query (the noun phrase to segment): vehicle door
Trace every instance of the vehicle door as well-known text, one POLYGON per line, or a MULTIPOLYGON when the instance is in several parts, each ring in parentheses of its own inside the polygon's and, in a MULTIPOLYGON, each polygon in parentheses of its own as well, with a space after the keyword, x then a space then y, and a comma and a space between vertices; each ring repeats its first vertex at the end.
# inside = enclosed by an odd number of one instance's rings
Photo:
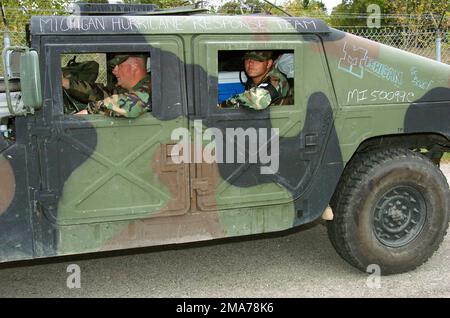
MULTIPOLYGON (((196 191, 199 209, 206 211, 215 209, 226 210, 275 205, 292 206, 293 201, 300 199, 307 190, 320 163, 333 120, 333 104, 334 96, 320 39, 314 35, 275 35, 255 37, 254 35, 216 35, 212 36, 204 35, 195 37, 193 47, 197 48, 194 54, 194 61, 202 66, 195 74, 195 82, 200 84, 195 96, 195 108, 197 119, 201 120, 203 133, 209 128, 217 128, 223 134, 222 145, 227 144, 227 140, 235 143, 232 147, 223 146, 221 163, 197 163, 196 168, 196 180, 193 184, 196 191), (264 110, 217 108, 220 84, 218 81, 221 64, 220 57, 239 51, 243 52, 253 50, 270 50, 293 55, 294 77, 291 82, 294 93, 293 101, 288 105, 271 106, 264 110), (272 154, 269 160, 261 156, 265 153, 272 154), (245 162, 239 160, 239 154, 245 155, 245 162), (247 141, 239 143, 238 138, 247 141), (253 138, 256 133, 257 139, 253 138), (257 158, 255 162, 255 151, 257 158)), ((286 217, 288 222, 292 222, 292 217, 286 217)), ((281 209, 273 209, 274 214, 281 209)))
POLYGON ((71 36, 64 39, 53 37, 43 38, 42 53, 43 65, 48 65, 45 77, 43 119, 33 133, 38 146, 40 162, 39 168, 42 179, 38 199, 45 215, 52 223, 63 226, 113 221, 146 219, 150 218, 185 214, 190 208, 189 170, 187 164, 174 164, 170 157, 170 150, 174 143, 170 139, 172 130, 187 126, 182 42, 175 36, 134 36, 136 35, 100 37, 71 36), (152 111, 134 119, 111 117, 100 115, 80 115, 64 113, 61 79, 62 56, 90 54, 104 65, 107 55, 118 52, 140 52, 149 54, 152 85, 152 111))

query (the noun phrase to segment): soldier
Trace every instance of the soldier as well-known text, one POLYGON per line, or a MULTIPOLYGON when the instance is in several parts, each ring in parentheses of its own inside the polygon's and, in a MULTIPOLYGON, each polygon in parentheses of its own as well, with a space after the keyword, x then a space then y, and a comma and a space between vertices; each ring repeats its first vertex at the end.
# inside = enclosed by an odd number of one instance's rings
POLYGON ((135 118, 148 111, 151 111, 151 80, 146 68, 146 56, 141 54, 121 54, 117 55, 108 62, 109 66, 113 68, 112 73, 117 79, 117 86, 111 89, 99 83, 92 84, 88 82, 74 80, 63 77, 62 82, 63 86, 70 93, 82 94, 89 102, 87 108, 76 114, 96 114, 101 113, 110 116, 135 118))
POLYGON ((249 51, 244 56, 244 66, 248 79, 245 86, 245 91, 230 98, 222 102, 218 107, 230 107, 237 108, 242 107, 251 108, 257 110, 261 110, 266 108, 271 105, 277 105, 282 104, 288 93, 289 89, 288 81, 284 75, 274 67, 273 55, 273 51, 249 51))

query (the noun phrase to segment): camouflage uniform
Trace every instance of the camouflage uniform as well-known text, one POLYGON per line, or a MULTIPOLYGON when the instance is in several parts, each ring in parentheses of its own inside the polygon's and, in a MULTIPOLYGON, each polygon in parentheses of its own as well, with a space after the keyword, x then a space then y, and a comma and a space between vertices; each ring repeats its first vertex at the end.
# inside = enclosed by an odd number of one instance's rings
POLYGON ((151 84, 150 75, 146 75, 143 79, 134 86, 131 91, 118 87, 111 89, 101 84, 92 84, 88 82, 70 80, 70 84, 69 93, 74 90, 78 95, 83 94, 84 99, 89 101, 87 109, 88 113, 95 114, 102 113, 111 116, 120 116, 133 118, 137 117, 146 112, 151 110, 151 84))
MULTIPOLYGON (((151 78, 148 73, 144 78, 135 85, 130 91, 119 86, 113 87, 109 87, 96 83, 90 83, 86 81, 78 81, 71 78, 68 93, 88 102, 87 111, 91 114, 102 114, 115 117, 122 117, 135 118, 146 112, 151 111, 151 78)), ((108 63, 113 67, 121 63, 127 59, 130 55, 118 55, 108 63)))
POLYGON ((251 108, 257 110, 261 110, 266 108, 271 105, 277 105, 282 104, 283 100, 287 95, 289 90, 289 84, 285 76, 274 67, 267 74, 260 84, 258 86, 249 78, 246 84, 246 89, 243 93, 233 96, 222 103, 222 107, 230 107, 237 108, 242 107, 251 108))

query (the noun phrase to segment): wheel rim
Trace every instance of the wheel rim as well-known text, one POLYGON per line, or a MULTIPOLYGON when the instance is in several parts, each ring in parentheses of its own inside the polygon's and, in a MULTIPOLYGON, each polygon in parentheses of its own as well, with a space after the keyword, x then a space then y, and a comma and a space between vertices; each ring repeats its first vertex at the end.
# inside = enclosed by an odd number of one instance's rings
POLYGON ((427 215, 427 207, 426 202, 422 194, 417 190, 410 186, 403 185, 394 187, 385 193, 378 201, 375 206, 373 213, 374 219, 372 223, 374 232, 377 239, 384 245, 390 247, 398 247, 403 246, 414 240, 421 231, 425 223, 427 215))

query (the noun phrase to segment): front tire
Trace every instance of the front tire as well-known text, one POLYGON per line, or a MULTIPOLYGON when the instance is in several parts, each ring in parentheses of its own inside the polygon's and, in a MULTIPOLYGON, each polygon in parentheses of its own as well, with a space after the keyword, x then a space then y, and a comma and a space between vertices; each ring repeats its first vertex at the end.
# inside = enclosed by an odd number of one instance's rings
POLYGON ((396 148, 390 148, 357 154, 345 170, 331 203, 334 213, 334 220, 327 223, 329 237, 337 252, 348 262, 364 272, 371 263, 380 266, 381 274, 391 274, 409 271, 426 262, 438 248, 446 234, 449 220, 450 194, 449 187, 444 176, 437 166, 424 156, 406 149, 396 148))

